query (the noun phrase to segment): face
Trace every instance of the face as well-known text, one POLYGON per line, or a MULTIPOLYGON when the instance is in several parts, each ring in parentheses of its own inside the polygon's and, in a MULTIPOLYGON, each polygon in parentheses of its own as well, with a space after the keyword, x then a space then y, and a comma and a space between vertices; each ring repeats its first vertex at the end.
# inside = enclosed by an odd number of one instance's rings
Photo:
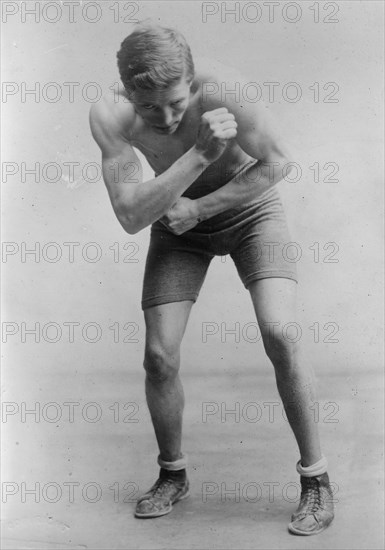
POLYGON ((159 91, 144 91, 139 94, 134 94, 131 99, 134 105, 136 111, 151 128, 157 133, 165 135, 169 135, 175 132, 178 127, 189 104, 190 94, 190 83, 184 79, 166 89, 159 91))

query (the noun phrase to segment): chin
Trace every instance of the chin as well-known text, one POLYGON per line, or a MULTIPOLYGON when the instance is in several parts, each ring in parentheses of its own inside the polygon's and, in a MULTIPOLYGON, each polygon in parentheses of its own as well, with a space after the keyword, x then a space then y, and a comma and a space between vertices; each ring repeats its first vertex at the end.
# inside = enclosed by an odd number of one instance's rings
POLYGON ((177 129, 179 127, 180 121, 179 121, 167 128, 162 128, 155 126, 153 126, 154 129, 157 133, 165 135, 169 135, 174 133, 177 129))

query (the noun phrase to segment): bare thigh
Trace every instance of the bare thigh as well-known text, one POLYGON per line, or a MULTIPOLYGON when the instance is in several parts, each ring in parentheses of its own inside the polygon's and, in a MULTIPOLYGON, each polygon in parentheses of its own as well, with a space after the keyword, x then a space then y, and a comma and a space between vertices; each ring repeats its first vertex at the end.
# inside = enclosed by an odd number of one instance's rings
POLYGON ((281 277, 270 277, 254 281, 249 285, 248 289, 250 293, 257 318, 260 323, 272 323, 279 322, 281 325, 292 322, 296 322, 297 316, 297 306, 296 302, 297 292, 297 284, 295 280, 281 277))
POLYGON ((263 338, 265 347, 269 348, 279 346, 288 347, 292 348, 294 343, 297 342, 301 334, 301 329, 297 321, 297 284, 295 280, 287 278, 275 277, 271 277, 254 281, 248 287, 263 338))
POLYGON ((165 353, 169 355, 179 354, 180 345, 182 341, 194 300, 183 300, 185 301, 172 302, 151 307, 144 310, 145 323, 146 327, 146 351, 165 353))

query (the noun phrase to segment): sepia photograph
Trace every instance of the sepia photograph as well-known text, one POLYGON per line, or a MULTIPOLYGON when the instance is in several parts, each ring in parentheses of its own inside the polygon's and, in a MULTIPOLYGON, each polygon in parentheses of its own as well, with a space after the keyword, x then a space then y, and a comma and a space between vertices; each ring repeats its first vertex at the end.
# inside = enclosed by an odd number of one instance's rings
POLYGON ((105 0, 1 1, 1 230, 2 303, 1 312, 1 547, 5 550, 252 550, 382 550, 384 542, 384 3, 380 0, 295 1, 105 0))

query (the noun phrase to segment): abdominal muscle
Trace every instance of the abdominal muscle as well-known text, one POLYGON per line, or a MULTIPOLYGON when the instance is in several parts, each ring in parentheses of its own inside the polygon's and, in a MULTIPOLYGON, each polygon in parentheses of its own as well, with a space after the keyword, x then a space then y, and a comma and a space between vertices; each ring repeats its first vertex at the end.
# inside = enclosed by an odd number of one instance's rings
POLYGON ((215 191, 223 186, 231 180, 247 165, 257 161, 248 155, 241 149, 237 146, 235 151, 231 153, 222 155, 217 161, 206 168, 199 178, 182 194, 191 199, 196 199, 209 194, 215 191))
MULTIPOLYGON (((220 188, 236 176, 246 165, 257 162, 258 161, 248 155, 233 141, 228 147, 220 158, 213 163, 207 166, 200 176, 196 179, 182 195, 191 199, 196 199, 209 194, 220 188)), ((158 166, 153 160, 150 155, 146 154, 144 147, 142 150, 138 147, 144 155, 157 177, 168 169, 158 166)), ((164 157, 162 163, 164 167, 164 157)))

